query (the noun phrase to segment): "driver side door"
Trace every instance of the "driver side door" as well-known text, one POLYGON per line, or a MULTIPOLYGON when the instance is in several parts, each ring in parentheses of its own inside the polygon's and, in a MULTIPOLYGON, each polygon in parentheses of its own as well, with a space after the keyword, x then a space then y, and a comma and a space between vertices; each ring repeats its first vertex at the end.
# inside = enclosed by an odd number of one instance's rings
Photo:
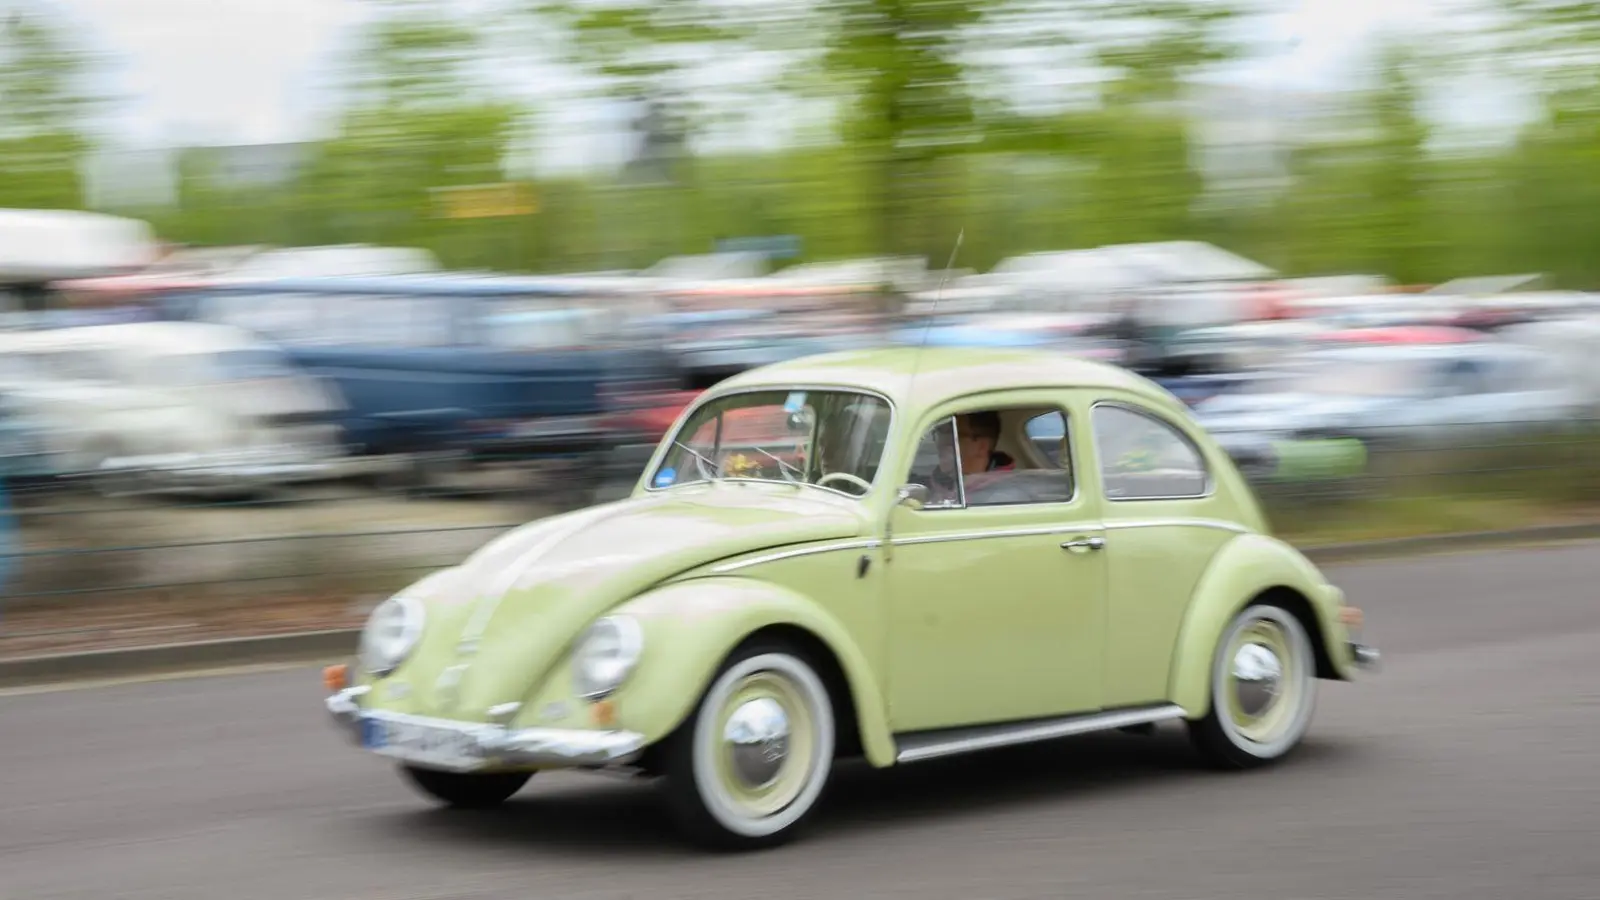
POLYGON ((1002 449, 1039 468, 1021 481, 1046 485, 1020 502, 1016 492, 1001 506, 957 492, 953 502, 916 509, 900 505, 893 510, 885 580, 891 627, 887 687, 891 727, 899 733, 1092 711, 1100 707, 1107 586, 1097 499, 1078 485, 1073 462, 1083 457, 1071 410, 1059 394, 1007 395, 1004 402, 975 400, 941 411, 922 424, 921 451, 899 483, 918 482, 931 473, 914 471, 938 458, 931 448, 941 432, 953 438, 952 414, 991 409, 1003 413, 1002 449), (1055 460, 1029 447, 1029 425, 1041 417, 1054 417, 1065 436, 1055 460))

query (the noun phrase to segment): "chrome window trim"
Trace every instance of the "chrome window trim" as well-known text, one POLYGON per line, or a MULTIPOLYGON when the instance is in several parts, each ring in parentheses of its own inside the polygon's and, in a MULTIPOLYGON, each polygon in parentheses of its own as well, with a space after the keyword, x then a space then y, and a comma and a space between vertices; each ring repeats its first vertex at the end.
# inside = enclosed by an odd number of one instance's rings
MULTIPOLYGON (((832 487, 805 482, 807 486, 820 489, 855 501, 865 501, 877 490, 883 473, 884 464, 896 434, 899 411, 892 399, 882 392, 860 387, 796 383, 792 385, 764 386, 753 386, 722 391, 708 390, 682 415, 682 422, 685 426, 702 407, 719 400, 751 393, 818 392, 847 393, 870 397, 883 401, 890 411, 886 443, 877 461, 876 471, 869 490, 861 495, 852 494, 832 487)), ((791 487, 796 484, 782 479, 742 478, 731 481, 712 481, 700 480, 676 483, 663 487, 655 487, 654 482, 667 455, 663 452, 661 461, 652 466, 645 483, 645 493, 661 493, 692 485, 708 485, 722 483, 778 484, 791 487)), ((658 453, 663 446, 672 446, 682 431, 681 424, 658 442, 658 453)))
POLYGON ((1102 399, 1091 404, 1089 413, 1092 440, 1096 446, 1097 470, 1103 499, 1110 503, 1134 503, 1141 502, 1209 499, 1216 494, 1216 480, 1205 454, 1196 442, 1182 429, 1160 414, 1144 406, 1124 400, 1102 399), (1162 495, 1145 497, 1113 498, 1106 492, 1106 474, 1098 440, 1099 431, 1093 420, 1095 411, 1103 406, 1118 409, 1153 421, 1172 432, 1195 453, 1201 465, 1204 478, 1204 488, 1200 493, 1184 495, 1162 495))
MULTIPOLYGON (((940 422, 948 420, 952 423, 955 445, 958 487, 961 500, 960 505, 925 506, 915 512, 944 512, 977 509, 1015 509, 1073 505, 1081 499, 1081 479, 1078 475, 1078 459, 1073 438, 1073 418, 1071 412, 1060 403, 1037 406, 1019 405, 989 407, 998 412, 1046 408, 1050 411, 1029 417, 1028 421, 1053 413, 1060 415, 1064 423, 1064 439, 1067 445, 1069 467, 1065 469, 1071 481, 1072 493, 1068 499, 1060 501, 1036 501, 972 506, 966 503, 965 476, 961 469, 959 426, 955 421, 956 417, 969 413, 955 413, 941 418, 940 422)), ((931 433, 940 426, 934 424, 927 433, 931 433)), ((1016 471, 1041 471, 1033 469, 1016 471)))

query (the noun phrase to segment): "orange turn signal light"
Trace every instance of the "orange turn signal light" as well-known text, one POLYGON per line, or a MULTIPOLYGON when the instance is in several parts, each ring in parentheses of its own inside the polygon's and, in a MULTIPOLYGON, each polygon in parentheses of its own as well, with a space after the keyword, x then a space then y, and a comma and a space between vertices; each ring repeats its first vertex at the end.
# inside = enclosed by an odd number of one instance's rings
POLYGON ((1349 606, 1343 606, 1339 612, 1339 619, 1342 624, 1348 627, 1358 628, 1364 623, 1364 616, 1363 612, 1360 608, 1349 606))
POLYGON ((340 664, 325 667, 323 671, 323 682, 326 689, 331 693, 337 692, 344 689, 348 684, 348 665, 340 664))
POLYGON ((609 727, 615 723, 615 706, 610 700, 600 700, 593 705, 593 717, 595 724, 604 727, 609 727))

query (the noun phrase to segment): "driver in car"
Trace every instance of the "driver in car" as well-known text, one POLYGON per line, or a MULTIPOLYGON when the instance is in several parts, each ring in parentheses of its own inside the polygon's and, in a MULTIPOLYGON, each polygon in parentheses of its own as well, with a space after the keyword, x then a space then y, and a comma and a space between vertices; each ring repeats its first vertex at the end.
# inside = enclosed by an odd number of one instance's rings
MULTIPOLYGON (((960 451, 961 470, 969 490, 986 483, 983 473, 1009 471, 1015 469, 1015 459, 997 449, 1001 428, 999 413, 992 411, 985 411, 956 416, 956 430, 960 451)), ((928 504, 948 503, 959 498, 955 473, 955 448, 950 439, 948 429, 940 428, 935 433, 940 461, 930 477, 928 504)))

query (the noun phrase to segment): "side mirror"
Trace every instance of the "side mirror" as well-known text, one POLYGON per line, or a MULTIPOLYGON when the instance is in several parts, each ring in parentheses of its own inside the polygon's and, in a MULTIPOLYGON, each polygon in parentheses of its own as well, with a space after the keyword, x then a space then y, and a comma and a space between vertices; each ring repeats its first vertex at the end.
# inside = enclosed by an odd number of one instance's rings
POLYGON ((901 486, 896 492, 896 504, 916 510, 920 510, 927 500, 928 490, 925 485, 917 484, 907 484, 901 486))

